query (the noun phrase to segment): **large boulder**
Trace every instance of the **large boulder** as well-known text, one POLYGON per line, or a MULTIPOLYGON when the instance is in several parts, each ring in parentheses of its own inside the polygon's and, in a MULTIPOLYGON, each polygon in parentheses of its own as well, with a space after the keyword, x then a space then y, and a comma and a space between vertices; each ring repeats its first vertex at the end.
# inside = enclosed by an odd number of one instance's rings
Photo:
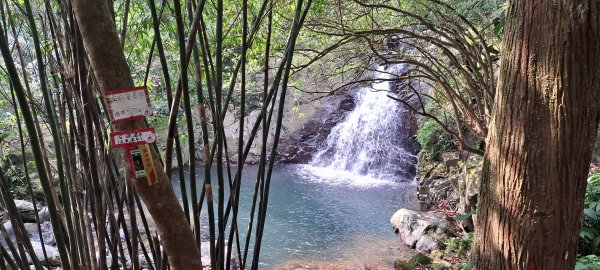
POLYGON ((40 220, 40 222, 49 221, 50 221, 50 217, 49 210, 47 206, 43 206, 38 212, 38 216, 40 220))
MULTIPOLYGON (((42 224, 42 236, 45 240, 44 246, 39 241, 39 235, 37 229, 37 224, 31 223, 25 223, 25 227, 29 234, 31 238, 31 243, 36 256, 40 261, 43 265, 50 266, 57 266, 61 264, 60 257, 57 248, 47 244, 55 244, 54 235, 53 237, 51 226, 48 224, 42 224), (45 259, 42 247, 42 245, 46 251, 48 260, 45 259)), ((14 246, 16 244, 16 240, 13 228, 11 223, 8 221, 2 224, 14 246)), ((2 234, 0 234, 0 243, 4 248, 8 248, 6 240, 2 234)))
POLYGON ((437 249, 441 249, 446 241, 452 234, 449 232, 447 222, 444 217, 432 212, 421 212, 405 209, 400 209, 391 217, 390 221, 395 232, 406 245, 417 250, 417 251, 429 253, 433 250, 437 249))
POLYGON ((23 200, 14 200, 14 202, 19 213, 24 223, 32 222, 36 222, 36 212, 35 212, 33 203, 23 200))
POLYGON ((40 224, 41 234, 41 239, 38 228, 38 224, 34 223, 25 223, 24 226, 28 233, 31 240, 38 242, 42 242, 42 238, 44 244, 49 245, 56 245, 56 239, 55 239, 52 226, 50 222, 47 221, 40 224))
MULTIPOLYGON (((44 244, 49 245, 56 245, 56 240, 54 237, 53 231, 50 222, 45 222, 40 224, 42 235, 43 240, 44 244)), ((38 228, 38 224, 34 223, 25 223, 24 226, 32 242, 42 242, 39 233, 38 228)), ((10 221, 6 221, 2 225, 6 231, 8 236, 13 244, 17 243, 16 242, 16 238, 14 230, 10 221)), ((0 244, 6 247, 6 240, 3 234, 0 233, 0 244)))

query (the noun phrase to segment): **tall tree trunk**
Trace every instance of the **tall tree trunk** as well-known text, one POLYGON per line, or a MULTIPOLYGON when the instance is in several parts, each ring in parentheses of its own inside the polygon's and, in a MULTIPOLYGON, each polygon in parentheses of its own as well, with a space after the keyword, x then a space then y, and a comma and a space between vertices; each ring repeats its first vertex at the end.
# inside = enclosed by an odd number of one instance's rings
MULTIPOLYGON (((169 177, 165 174, 157 152, 151 148, 159 184, 151 186, 148 185, 146 179, 134 179, 126 168, 127 174, 146 205, 157 226, 172 269, 200 269, 201 265, 198 247, 195 243, 191 229, 172 189, 169 177)), ((106 1, 74 0, 73 6, 89 59, 95 73, 101 92, 117 89, 130 88, 134 86, 130 71, 125 58, 108 5, 106 1)), ((143 120, 138 120, 130 122, 114 124, 112 128, 116 131, 146 127, 143 120)), ((128 167, 124 160, 123 166, 128 167)))
POLYGON ((596 0, 571 0, 555 1, 533 0, 512 0, 507 12, 499 84, 495 102, 495 110, 489 130, 476 228, 477 233, 474 262, 475 269, 573 269, 576 257, 576 249, 581 218, 583 199, 592 150, 600 115, 600 2, 596 0))

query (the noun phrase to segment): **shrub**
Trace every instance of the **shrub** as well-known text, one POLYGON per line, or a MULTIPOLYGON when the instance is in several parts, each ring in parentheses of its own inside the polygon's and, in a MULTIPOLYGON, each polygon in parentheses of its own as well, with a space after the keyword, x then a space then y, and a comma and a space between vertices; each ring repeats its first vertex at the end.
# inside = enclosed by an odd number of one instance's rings
POLYGON ((445 243, 446 247, 445 249, 445 253, 454 253, 459 256, 465 255, 471 248, 473 241, 473 234, 474 233, 470 232, 461 237, 457 237, 451 238, 445 243))
POLYGON ((588 180, 584 202, 583 219, 582 226, 580 232, 581 243, 579 247, 579 253, 583 255, 593 254, 597 254, 600 249, 600 177, 600 173, 596 173, 591 175, 588 180))
POLYGON ((7 167, 4 176, 7 180, 7 184, 14 198, 18 199, 22 199, 28 197, 28 193, 26 185, 24 181, 25 177, 24 173, 17 169, 17 167, 13 165, 7 167))
POLYGON ((470 261, 466 261, 468 262, 465 262, 458 264, 458 269, 467 270, 472 270, 472 265, 470 261))
POLYGON ((595 255, 589 255, 578 258, 575 266, 575 270, 595 270, 600 269, 600 257, 599 257, 595 255))
MULTIPOLYGON (((433 120, 429 118, 425 118, 420 122, 416 137, 422 148, 421 152, 422 152, 423 157, 429 160, 439 160, 441 154, 447 151, 455 149, 457 148, 451 135, 446 132, 440 125, 433 120)), ((452 124, 448 125, 452 127, 452 124)))

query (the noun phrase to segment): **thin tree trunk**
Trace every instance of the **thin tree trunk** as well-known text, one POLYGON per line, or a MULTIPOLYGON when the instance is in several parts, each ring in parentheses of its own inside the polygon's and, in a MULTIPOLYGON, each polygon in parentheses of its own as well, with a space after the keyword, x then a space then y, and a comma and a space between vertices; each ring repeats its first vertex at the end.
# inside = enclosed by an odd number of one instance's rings
POLYGON ((489 130, 476 227, 475 269, 573 269, 576 257, 576 250, 581 219, 583 198, 593 145, 600 116, 600 3, 596 0, 574 0, 556 1, 520 0, 511 2, 507 14, 498 91, 496 97, 495 110, 489 130))
MULTIPOLYGON (((146 179, 134 179, 126 168, 127 174, 133 183, 140 196, 146 204, 150 213, 154 219, 158 229, 172 269, 199 269, 201 264, 198 247, 195 243, 192 231, 173 191, 169 178, 163 170, 156 151, 151 147, 152 155, 159 183, 152 186, 148 185, 146 179)), ((79 0, 72 2, 75 13, 89 58, 90 63, 94 70, 101 93, 116 89, 130 88, 134 86, 133 82, 107 3, 103 1, 79 0)), ((114 124, 112 128, 116 131, 146 127, 143 120, 137 120, 132 122, 114 124)), ((124 161, 123 166, 127 167, 124 161)))

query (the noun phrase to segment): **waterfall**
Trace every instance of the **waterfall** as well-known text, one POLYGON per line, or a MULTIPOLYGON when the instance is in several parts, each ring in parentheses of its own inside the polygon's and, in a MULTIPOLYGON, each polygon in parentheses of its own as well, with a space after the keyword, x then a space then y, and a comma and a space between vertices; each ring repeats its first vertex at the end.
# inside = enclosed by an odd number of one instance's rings
POLYGON ((311 172, 320 176, 345 181, 351 180, 351 184, 364 185, 394 183, 413 180, 406 178, 414 177, 414 163, 416 163, 416 156, 404 149, 402 140, 407 139, 406 126, 410 124, 402 117, 410 113, 399 102, 390 99, 392 83, 390 79, 401 70, 406 70, 404 65, 396 65, 394 66, 379 66, 375 75, 375 80, 370 87, 360 88, 355 98, 356 106, 354 110, 348 113, 345 119, 334 127, 321 148, 310 163, 311 172))

